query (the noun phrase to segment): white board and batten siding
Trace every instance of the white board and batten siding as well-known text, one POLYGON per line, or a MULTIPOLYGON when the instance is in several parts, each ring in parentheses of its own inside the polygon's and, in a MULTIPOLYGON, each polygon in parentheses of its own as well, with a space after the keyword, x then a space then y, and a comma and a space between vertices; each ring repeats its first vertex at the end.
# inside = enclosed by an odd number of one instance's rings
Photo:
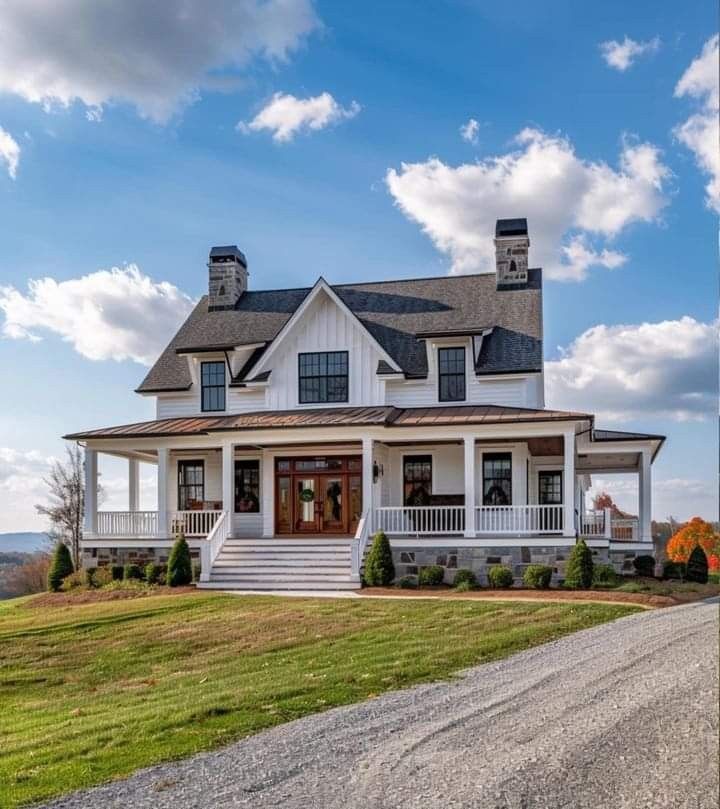
POLYGON ((417 407, 460 404, 487 404, 520 407, 537 407, 538 389, 533 377, 521 376, 493 380, 480 378, 470 371, 467 375, 467 396, 465 402, 439 402, 437 374, 430 373, 427 379, 417 383, 399 382, 388 380, 386 384, 386 398, 387 404, 403 407, 417 407))

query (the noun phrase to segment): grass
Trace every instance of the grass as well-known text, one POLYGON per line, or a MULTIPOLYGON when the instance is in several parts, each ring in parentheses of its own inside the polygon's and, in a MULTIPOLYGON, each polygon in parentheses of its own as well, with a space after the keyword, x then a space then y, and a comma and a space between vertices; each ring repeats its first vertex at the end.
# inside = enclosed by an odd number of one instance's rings
POLYGON ((369 698, 387 690, 447 677, 472 664, 494 659, 636 611, 631 605, 294 599, 232 596, 208 593, 39 608, 28 598, 0 603, 0 739, 0 806, 12 807, 126 775, 140 767, 205 750, 307 714, 369 698))

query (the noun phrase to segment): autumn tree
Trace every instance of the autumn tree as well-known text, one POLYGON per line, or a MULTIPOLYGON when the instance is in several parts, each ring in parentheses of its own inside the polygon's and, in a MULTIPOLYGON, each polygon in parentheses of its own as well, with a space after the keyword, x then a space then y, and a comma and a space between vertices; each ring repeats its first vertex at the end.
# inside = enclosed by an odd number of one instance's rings
POLYGON ((682 526, 669 540, 666 547, 666 552, 669 559, 675 562, 687 563, 694 548, 698 545, 702 548, 707 556, 710 570, 714 572, 720 570, 720 535, 711 523, 705 521, 698 517, 693 517, 690 521, 682 526))
POLYGON ((601 492, 593 498, 593 509, 597 511, 602 511, 607 508, 609 508, 613 517, 620 518, 624 518, 628 516, 625 512, 621 511, 617 505, 614 502, 609 494, 605 492, 601 492))

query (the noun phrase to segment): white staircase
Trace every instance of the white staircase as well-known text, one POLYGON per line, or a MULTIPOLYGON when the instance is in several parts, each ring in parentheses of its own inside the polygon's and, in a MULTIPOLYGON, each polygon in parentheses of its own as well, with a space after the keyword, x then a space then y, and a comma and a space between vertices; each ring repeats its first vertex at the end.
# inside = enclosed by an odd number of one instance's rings
POLYGON ((199 588, 212 589, 261 591, 328 591, 360 589, 359 577, 353 577, 351 568, 352 538, 307 538, 289 539, 277 538, 263 539, 228 537, 224 542, 212 565, 209 580, 198 584, 199 588))

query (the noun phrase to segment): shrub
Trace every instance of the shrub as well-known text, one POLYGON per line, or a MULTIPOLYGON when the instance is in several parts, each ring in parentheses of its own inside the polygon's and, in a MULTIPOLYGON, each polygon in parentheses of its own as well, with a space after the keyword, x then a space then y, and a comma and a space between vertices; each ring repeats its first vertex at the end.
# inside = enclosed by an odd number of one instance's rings
POLYGON ((181 531, 177 536, 168 559, 167 570, 167 584, 172 587, 186 585, 190 584, 192 580, 192 574, 190 550, 184 535, 181 531))
POLYGON ((112 581, 119 581, 123 579, 124 573, 124 565, 111 565, 112 581))
POLYGON ((523 583, 528 587, 538 589, 545 589, 549 588, 553 572, 552 568, 546 565, 532 564, 525 569, 523 576, 523 583))
POLYGON ((72 559, 67 545, 60 541, 57 544, 53 554, 48 574, 48 590, 55 592, 59 591, 65 578, 73 573, 74 569, 72 559))
POLYGON ((60 589, 65 592, 78 589, 89 589, 89 578, 86 570, 81 569, 72 573, 71 573, 63 579, 60 589))
POLYGON ((400 578, 396 583, 396 587, 403 589, 414 589, 417 587, 417 583, 415 577, 407 575, 400 578))
POLYGON ((201 572, 201 566, 200 562, 193 561, 191 565, 192 573, 192 581, 195 583, 199 581, 201 572))
POLYGON ((654 577, 655 567, 655 560, 653 556, 649 555, 639 555, 633 561, 633 565, 638 576, 649 577, 654 577))
POLYGON ((420 569, 418 579, 418 583, 422 586, 431 586, 443 584, 444 574, 444 568, 439 565, 428 565, 420 569))
POLYGON ((465 592, 469 592, 475 589, 468 581, 462 581, 455 586, 455 591, 460 593, 465 592))
POLYGON ((675 579, 684 580, 685 576, 685 571, 686 565, 682 562, 678 562, 670 560, 666 560, 663 564, 663 568, 662 579, 675 579))
POLYGON ((494 565, 488 569, 488 580, 491 587, 497 589, 502 589, 511 587, 513 583, 513 575, 512 571, 509 567, 502 565, 494 565))
POLYGON ((124 565, 123 574, 123 580, 142 580, 143 576, 143 572, 140 566, 136 564, 129 563, 124 565))
POLYGON ((395 572, 389 540, 384 532, 380 531, 375 534, 371 548, 366 559, 364 577, 365 583, 370 586, 388 586, 395 577, 395 572))
POLYGON ((110 567, 99 567, 94 569, 93 568, 92 581, 92 587, 98 588, 107 587, 113 579, 112 571, 110 567))
POLYGON ((707 556, 703 548, 698 543, 691 552, 687 563, 686 576, 686 581, 705 584, 708 580, 708 561, 707 556))
POLYGON ((592 585, 593 575, 593 566, 592 553, 584 540, 580 539, 572 549, 566 567, 564 584, 567 587, 575 589, 587 589, 592 585))
POLYGON ((144 569, 144 578, 148 584, 156 584, 158 580, 160 573, 160 566, 153 562, 148 562, 144 569))
POLYGON ((457 588, 464 586, 466 590, 471 589, 477 585, 477 578, 475 574, 472 570, 462 568, 457 570, 454 580, 454 587, 457 588))
POLYGON ((708 582, 715 584, 720 584, 720 573, 709 573, 708 578, 708 582))
POLYGON ((592 586, 614 586, 619 584, 621 578, 614 568, 611 564, 597 564, 593 566, 592 586))

